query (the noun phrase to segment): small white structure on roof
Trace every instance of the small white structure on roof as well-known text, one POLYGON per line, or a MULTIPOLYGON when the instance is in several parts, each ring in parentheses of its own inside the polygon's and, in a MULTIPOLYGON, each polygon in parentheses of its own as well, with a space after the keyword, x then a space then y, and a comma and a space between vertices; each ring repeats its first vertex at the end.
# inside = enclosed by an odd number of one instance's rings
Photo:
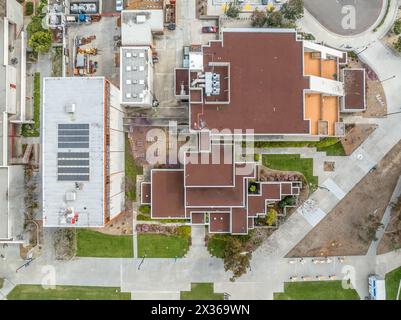
POLYGON ((125 150, 123 124, 124 111, 119 104, 119 90, 103 77, 76 77, 72 78, 44 78, 42 135, 43 189, 43 222, 45 227, 102 227, 109 220, 115 217, 124 210, 125 195, 124 190, 124 154, 125 150))
POLYGON ((135 46, 152 45, 152 32, 155 33, 163 32, 164 28, 164 23, 163 10, 123 10, 121 14, 121 22, 122 45, 125 46, 135 46))

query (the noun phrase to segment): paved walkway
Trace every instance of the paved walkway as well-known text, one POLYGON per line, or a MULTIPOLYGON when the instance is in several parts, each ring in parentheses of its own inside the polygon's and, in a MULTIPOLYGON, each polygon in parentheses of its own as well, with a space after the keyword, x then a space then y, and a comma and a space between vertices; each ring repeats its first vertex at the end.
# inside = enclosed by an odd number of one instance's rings
MULTIPOLYGON (((312 33, 318 41, 322 41, 326 44, 330 46, 344 50, 354 50, 358 51, 363 50, 366 46, 370 46, 385 35, 390 29, 396 18, 399 2, 398 0, 391 0, 389 11, 383 24, 376 32, 372 32, 375 26, 373 26, 364 32, 354 36, 342 36, 329 31, 324 27, 306 10, 303 18, 298 21, 298 27, 305 32, 312 33)), ((378 20, 381 21, 385 14, 385 10, 386 6, 385 5, 378 20)))

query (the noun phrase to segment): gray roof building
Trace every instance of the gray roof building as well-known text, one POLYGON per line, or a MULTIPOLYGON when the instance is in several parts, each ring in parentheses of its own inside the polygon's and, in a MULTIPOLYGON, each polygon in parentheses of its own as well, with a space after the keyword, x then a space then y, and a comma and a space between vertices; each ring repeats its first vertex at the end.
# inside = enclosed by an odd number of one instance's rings
POLYGON ((118 89, 102 77, 80 78, 44 78, 42 141, 43 181, 43 219, 45 227, 61 227, 65 226, 88 227, 101 227, 108 221, 124 210, 124 137, 122 120, 123 112, 118 103, 119 94, 118 89))

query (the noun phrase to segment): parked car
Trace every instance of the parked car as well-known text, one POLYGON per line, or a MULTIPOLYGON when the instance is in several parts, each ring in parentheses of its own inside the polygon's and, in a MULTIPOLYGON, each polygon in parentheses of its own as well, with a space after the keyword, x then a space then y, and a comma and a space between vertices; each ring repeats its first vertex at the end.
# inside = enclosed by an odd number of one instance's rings
POLYGON ((121 11, 123 10, 123 0, 116 0, 116 11, 120 12, 121 11))
POLYGON ((217 27, 213 26, 206 26, 202 27, 202 33, 217 33, 217 27))

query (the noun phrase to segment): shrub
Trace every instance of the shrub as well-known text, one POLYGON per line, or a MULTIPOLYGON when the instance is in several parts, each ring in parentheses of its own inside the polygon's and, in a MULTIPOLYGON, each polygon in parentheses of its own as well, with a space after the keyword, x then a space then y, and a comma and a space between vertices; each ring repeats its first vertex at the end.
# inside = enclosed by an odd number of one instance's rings
POLYGON ((234 2, 230 2, 226 8, 225 13, 228 16, 226 17, 235 18, 233 19, 238 18, 240 11, 238 4, 237 5, 236 1, 234 2))
POLYGON ((178 226, 175 231, 176 235, 187 239, 190 238, 191 234, 191 227, 189 226, 178 226))
POLYGON ((303 17, 304 11, 304 7, 303 0, 289 0, 289 1, 283 4, 280 10, 284 17, 290 21, 294 21, 303 17))
POLYGON ((144 214, 149 214, 150 212, 151 207, 148 205, 141 205, 138 210, 140 210, 138 211, 144 214))
POLYGON ((401 35, 393 44, 394 48, 399 52, 401 52, 401 35))
POLYGON ((33 2, 26 2, 25 7, 25 15, 27 16, 31 16, 33 13, 33 2))
POLYGON ((270 208, 266 216, 266 224, 269 226, 271 226, 275 224, 277 220, 277 211, 275 209, 271 208, 270 208))
POLYGON ((281 200, 278 204, 279 208, 282 209, 287 206, 294 206, 296 204, 296 200, 295 197, 291 196, 287 196, 281 200))
POLYGON ((398 35, 401 34, 401 19, 398 19, 395 23, 393 28, 393 32, 398 35))
POLYGON ((254 27, 263 27, 266 23, 267 18, 266 13, 265 11, 260 11, 256 8, 253 12, 251 16, 251 25, 254 27))

